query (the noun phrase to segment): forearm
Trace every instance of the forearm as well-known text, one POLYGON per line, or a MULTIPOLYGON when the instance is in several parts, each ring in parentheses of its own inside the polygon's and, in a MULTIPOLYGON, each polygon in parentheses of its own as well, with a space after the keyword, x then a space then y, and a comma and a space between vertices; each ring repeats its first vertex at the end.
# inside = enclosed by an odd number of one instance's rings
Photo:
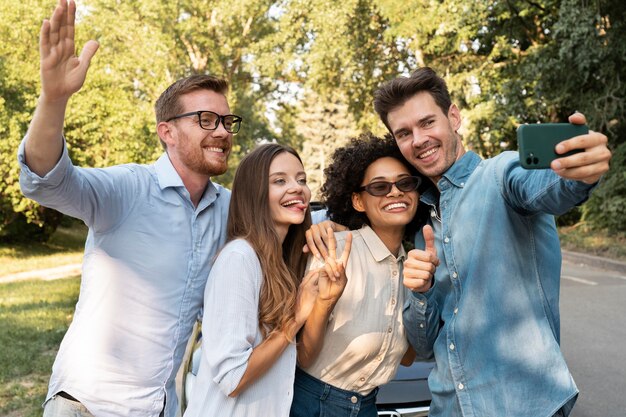
POLYGON ((306 369, 311 366, 318 356, 323 346, 327 324, 334 307, 336 303, 327 301, 317 300, 312 311, 303 327, 302 331, 299 338, 297 349, 297 359, 299 366, 306 369))
POLYGON ((293 321, 287 330, 274 332, 268 336, 265 340, 255 347, 250 355, 246 369, 238 385, 229 395, 231 397, 236 397, 253 383, 261 377, 272 367, 294 338, 300 326, 293 321))
POLYGON ((424 295, 413 293, 409 301, 409 306, 403 311, 403 320, 409 342, 415 350, 417 357, 424 359, 429 359, 433 357, 433 346, 439 330, 439 310, 434 300, 428 300, 424 295))
POLYGON ((54 101, 47 100, 44 94, 42 94, 29 127, 26 137, 25 148, 25 161, 32 172, 42 177, 52 170, 58 161, 61 155, 63 147, 63 141, 62 137, 64 120, 68 99, 61 99, 54 101))

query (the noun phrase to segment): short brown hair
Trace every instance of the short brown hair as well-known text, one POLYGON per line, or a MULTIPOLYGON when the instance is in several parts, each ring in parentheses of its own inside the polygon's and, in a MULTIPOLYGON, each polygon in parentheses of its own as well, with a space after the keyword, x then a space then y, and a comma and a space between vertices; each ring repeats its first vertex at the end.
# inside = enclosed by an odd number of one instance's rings
POLYGON ((196 90, 209 90, 226 95, 228 91, 228 83, 226 80, 210 75, 199 74, 180 79, 168 87, 160 96, 155 104, 156 123, 165 121, 173 117, 182 112, 182 107, 179 101, 181 96, 196 90))
POLYGON ((403 104, 412 97, 421 92, 427 92, 432 96, 435 102, 441 109, 446 116, 449 109, 452 104, 445 80, 437 75, 435 71, 428 67, 422 67, 413 72, 409 77, 402 76, 391 80, 381 85, 374 93, 374 108, 385 125, 392 134, 388 121, 388 114, 395 109, 403 104))

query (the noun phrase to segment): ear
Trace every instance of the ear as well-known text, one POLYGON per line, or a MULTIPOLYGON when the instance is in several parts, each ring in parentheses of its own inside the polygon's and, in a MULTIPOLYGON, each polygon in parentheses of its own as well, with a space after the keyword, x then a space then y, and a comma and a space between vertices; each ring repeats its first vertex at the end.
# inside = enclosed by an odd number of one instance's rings
POLYGON ((165 122, 159 122, 157 125, 157 133, 160 139, 167 144, 168 148, 172 145, 175 145, 174 132, 172 127, 169 123, 165 122))
POLYGON ((461 127, 461 116, 460 111, 456 105, 452 103, 448 111, 448 115, 447 116, 455 132, 461 127))
POLYGON ((352 205, 355 210, 359 212, 365 212, 365 210, 361 197, 360 193, 352 193, 352 205))

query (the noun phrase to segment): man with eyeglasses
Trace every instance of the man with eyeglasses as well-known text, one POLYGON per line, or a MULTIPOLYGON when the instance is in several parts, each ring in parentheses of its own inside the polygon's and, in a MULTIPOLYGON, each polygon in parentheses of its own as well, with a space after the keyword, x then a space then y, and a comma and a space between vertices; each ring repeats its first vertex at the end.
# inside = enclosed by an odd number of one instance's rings
MULTIPOLYGON (((611 153, 608 149, 606 136, 594 131, 557 144, 556 152, 563 156, 552 162, 551 169, 527 170, 520 166, 518 152, 506 152, 484 161, 475 153, 464 149, 458 130, 461 125, 460 110, 451 102, 445 81, 429 68, 420 68, 408 77, 398 77, 381 86, 375 93, 375 109, 393 136, 404 157, 421 173, 430 179, 431 186, 420 195, 420 203, 430 210, 429 224, 416 234, 416 250, 409 252, 404 268, 404 284, 414 291, 403 317, 410 342, 421 357, 434 357, 436 364, 428 379, 432 394, 430 417, 482 416, 550 417, 569 415, 576 400, 578 391, 560 349, 559 293, 561 257, 554 217, 585 201, 603 174, 608 170, 611 153), (563 155, 576 148, 582 152, 569 156, 563 155)), ((570 123, 584 124, 583 114, 576 113, 570 117, 570 123)))
POLYGON ((68 99, 82 87, 90 61, 99 45, 89 40, 79 58, 74 55, 74 26, 76 5, 72 1, 61 0, 50 20, 43 23, 40 37, 42 91, 32 122, 18 152, 21 169, 20 181, 24 194, 46 206, 83 220, 89 227, 85 250, 80 294, 73 320, 57 354, 44 407, 44 416, 174 416, 177 409, 175 379, 194 323, 202 304, 203 292, 213 259, 225 240, 230 191, 211 181, 211 177, 225 173, 234 135, 240 129, 241 117, 231 114, 226 97, 228 86, 225 80, 205 75, 198 75, 179 80, 166 89, 156 102, 157 133, 166 153, 151 165, 128 164, 101 169, 74 167, 70 161, 62 130, 68 99))

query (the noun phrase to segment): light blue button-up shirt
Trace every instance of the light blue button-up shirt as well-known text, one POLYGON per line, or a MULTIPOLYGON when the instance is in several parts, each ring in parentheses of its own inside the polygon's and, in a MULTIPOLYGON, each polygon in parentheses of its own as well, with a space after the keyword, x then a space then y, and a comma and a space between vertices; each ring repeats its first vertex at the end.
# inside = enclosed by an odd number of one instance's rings
POLYGON ((24 194, 42 204, 84 221, 89 228, 85 249, 80 293, 73 320, 62 342, 53 367, 47 398, 59 391, 68 391, 97 416, 158 416, 167 397, 165 416, 174 417, 177 407, 174 380, 195 320, 202 304, 203 293, 214 257, 225 240, 230 191, 214 183, 209 184, 197 207, 192 204, 189 195, 166 153, 151 165, 130 164, 101 169, 73 167, 64 145, 63 155, 53 170, 42 178, 31 172, 24 162, 24 141, 17 154, 21 167, 20 183, 24 194))
MULTIPOLYGON (((430 417, 549 417, 564 406, 565 416, 569 414, 578 392, 559 347, 560 329, 559 300, 561 252, 553 215, 560 214, 586 200, 593 186, 561 179, 550 170, 525 170, 520 167, 517 152, 506 152, 485 161, 473 152, 468 152, 447 171, 438 183, 440 195, 434 187, 421 195, 421 202, 431 207, 430 224, 434 227, 437 252, 441 262, 436 272, 434 286, 425 294, 413 293, 404 314, 405 325, 411 342, 421 356, 435 357, 436 365, 428 379, 433 398, 430 417)), ((422 232, 416 236, 416 248, 424 248, 422 232)))

